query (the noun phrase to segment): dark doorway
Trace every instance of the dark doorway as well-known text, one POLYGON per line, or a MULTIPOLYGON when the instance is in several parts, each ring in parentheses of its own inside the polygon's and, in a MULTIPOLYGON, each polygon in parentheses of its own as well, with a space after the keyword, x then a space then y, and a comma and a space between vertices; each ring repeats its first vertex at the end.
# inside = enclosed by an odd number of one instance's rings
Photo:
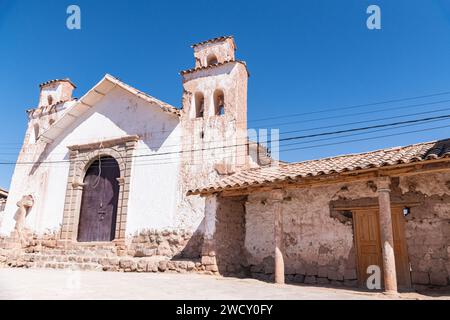
POLYGON ((103 241, 112 241, 115 236, 117 210, 119 189, 119 184, 117 180, 120 176, 120 170, 117 162, 114 158, 105 156, 93 162, 87 171, 84 180, 84 184, 81 205, 77 240, 80 242, 103 241))

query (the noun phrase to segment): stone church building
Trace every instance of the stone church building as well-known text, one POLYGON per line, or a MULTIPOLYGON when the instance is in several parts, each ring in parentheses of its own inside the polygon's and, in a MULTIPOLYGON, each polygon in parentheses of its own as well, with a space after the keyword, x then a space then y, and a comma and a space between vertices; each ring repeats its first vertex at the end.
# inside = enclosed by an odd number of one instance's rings
POLYGON ((265 149, 247 139, 247 83, 249 75, 246 63, 235 59, 236 46, 233 37, 220 37, 193 45, 195 67, 181 72, 183 92, 181 109, 174 107, 128 85, 108 74, 78 100, 71 95, 76 87, 69 79, 53 80, 41 84, 38 107, 27 111, 28 124, 23 145, 16 164, 5 209, 0 215, 0 266, 68 268, 113 271, 162 272, 168 271, 216 273, 269 280, 353 286, 365 286, 368 268, 374 265, 380 267, 385 291, 422 286, 449 286, 450 267, 450 140, 440 141, 290 164, 271 160, 265 149))

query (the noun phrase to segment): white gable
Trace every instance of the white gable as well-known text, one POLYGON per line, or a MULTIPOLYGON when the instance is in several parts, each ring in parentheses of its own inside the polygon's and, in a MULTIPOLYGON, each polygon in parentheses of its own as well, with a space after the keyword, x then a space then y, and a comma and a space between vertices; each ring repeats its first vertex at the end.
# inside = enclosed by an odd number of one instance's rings
POLYGON ((54 140, 68 127, 76 121, 76 119, 95 106, 99 102, 112 90, 117 87, 122 89, 149 103, 151 105, 163 111, 175 116, 179 116, 179 110, 172 106, 146 94, 126 84, 114 77, 108 74, 72 106, 68 108, 63 116, 47 130, 40 135, 40 139, 45 142, 50 142, 54 140))

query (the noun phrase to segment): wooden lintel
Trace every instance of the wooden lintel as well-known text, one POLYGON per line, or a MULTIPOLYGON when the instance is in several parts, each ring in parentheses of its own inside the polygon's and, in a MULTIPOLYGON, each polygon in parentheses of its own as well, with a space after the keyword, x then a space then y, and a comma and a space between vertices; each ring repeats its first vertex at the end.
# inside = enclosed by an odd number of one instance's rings
MULTIPOLYGON (((365 204, 362 204, 358 205, 350 205, 346 206, 334 205, 331 206, 331 209, 337 211, 350 211, 359 210, 372 209, 376 209, 380 206, 377 204, 371 204, 363 205, 365 204)), ((402 202, 391 202, 391 207, 415 207, 421 205, 421 203, 419 202, 411 202, 406 201, 402 202)))

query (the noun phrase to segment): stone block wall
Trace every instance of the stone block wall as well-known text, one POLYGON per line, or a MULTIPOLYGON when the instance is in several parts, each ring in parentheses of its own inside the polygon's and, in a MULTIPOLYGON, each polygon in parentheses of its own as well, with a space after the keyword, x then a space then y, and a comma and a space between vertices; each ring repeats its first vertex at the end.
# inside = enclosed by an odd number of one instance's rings
POLYGON ((406 235, 409 258, 411 265, 411 275, 413 284, 418 285, 446 286, 450 284, 450 174, 439 173, 431 175, 420 175, 409 177, 401 178, 399 182, 399 190, 403 195, 414 199, 421 204, 410 208, 410 214, 406 216, 405 237, 406 235))
POLYGON ((127 248, 127 255, 135 257, 149 257, 158 255, 159 256, 183 258, 200 258, 203 240, 203 236, 199 233, 195 233, 185 230, 165 230, 161 231, 155 230, 144 230, 132 237, 127 248))
POLYGON ((61 269, 66 268, 86 270, 111 271, 140 272, 207 272, 205 266, 201 264, 200 257, 203 240, 203 235, 184 230, 146 230, 127 238, 125 243, 121 242, 101 243, 82 243, 61 241, 58 233, 51 233, 40 236, 30 233, 26 234, 26 241, 22 245, 16 236, 0 238, 0 267, 51 268, 61 269))

